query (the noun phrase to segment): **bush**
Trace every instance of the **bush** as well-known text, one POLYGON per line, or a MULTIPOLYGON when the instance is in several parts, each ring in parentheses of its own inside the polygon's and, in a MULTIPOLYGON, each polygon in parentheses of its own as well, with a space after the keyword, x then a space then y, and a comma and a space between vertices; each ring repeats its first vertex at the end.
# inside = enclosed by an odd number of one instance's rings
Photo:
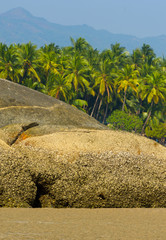
POLYGON ((139 117, 135 115, 131 115, 119 110, 115 110, 107 119, 107 123, 111 124, 110 125, 110 128, 125 130, 130 132, 133 131, 137 132, 141 132, 143 124, 143 122, 139 117))
POLYGON ((159 123, 158 125, 152 124, 151 125, 151 126, 146 127, 145 132, 146 136, 159 141, 159 142, 163 144, 165 143, 166 135, 166 123, 159 123))

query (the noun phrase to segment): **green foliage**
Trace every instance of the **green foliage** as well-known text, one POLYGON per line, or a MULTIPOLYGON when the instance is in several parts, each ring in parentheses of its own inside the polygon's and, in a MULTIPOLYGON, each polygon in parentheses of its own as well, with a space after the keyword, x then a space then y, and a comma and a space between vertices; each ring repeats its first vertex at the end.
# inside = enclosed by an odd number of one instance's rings
POLYGON ((163 138, 166 138, 166 123, 161 123, 157 124, 153 123, 151 125, 146 127, 145 132, 146 136, 151 138, 156 139, 160 142, 162 142, 162 140, 164 141, 165 139, 163 138))
POLYGON ((131 132, 131 131, 140 132, 141 132, 142 126, 143 126, 143 122, 138 116, 134 115, 130 115, 124 112, 125 111, 116 110, 107 118, 107 122, 110 123, 110 127, 112 128, 124 130, 131 132))
POLYGON ((72 101, 72 106, 76 107, 77 108, 82 111, 86 112, 84 108, 85 107, 89 106, 88 105, 88 103, 84 100, 80 99, 76 99, 72 101))

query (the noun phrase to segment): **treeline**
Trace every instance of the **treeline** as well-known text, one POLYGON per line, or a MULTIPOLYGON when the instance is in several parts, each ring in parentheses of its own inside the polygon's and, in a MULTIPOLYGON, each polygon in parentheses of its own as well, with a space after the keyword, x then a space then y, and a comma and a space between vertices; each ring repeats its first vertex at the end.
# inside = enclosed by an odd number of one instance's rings
POLYGON ((118 43, 110 46, 110 48, 100 52, 92 47, 85 39, 81 38, 75 40, 71 38, 71 46, 61 48, 52 43, 44 46, 39 49, 30 42, 26 44, 15 44, 8 46, 0 42, 0 77, 26 86, 42 92, 49 95, 66 102, 84 111, 101 122, 105 123, 109 123, 110 127, 123 129, 142 133, 149 137, 153 138, 164 144, 166 136, 166 58, 157 58, 153 50, 149 45, 145 44, 140 48, 136 49, 130 54, 118 43), (132 126, 126 126, 121 119, 131 119, 125 123, 132 126), (139 122, 139 129, 134 125, 134 121, 139 122), (119 111, 114 114, 115 109, 119 111))

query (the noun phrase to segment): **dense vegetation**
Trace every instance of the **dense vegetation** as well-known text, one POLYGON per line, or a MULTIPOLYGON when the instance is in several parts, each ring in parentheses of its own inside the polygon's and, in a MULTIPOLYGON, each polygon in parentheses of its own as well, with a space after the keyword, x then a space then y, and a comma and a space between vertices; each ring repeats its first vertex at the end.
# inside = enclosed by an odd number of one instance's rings
MULTIPOLYGON (((0 42, 0 77, 29 87, 37 90, 73 105, 81 109, 100 121, 106 124, 106 120, 116 109, 122 112, 139 123, 139 132, 157 140, 164 144, 166 136, 165 128, 166 124, 166 58, 157 58, 152 48, 148 45, 144 44, 141 49, 136 49, 130 54, 118 43, 110 46, 110 48, 100 52, 87 43, 85 39, 81 38, 75 40, 71 38, 71 46, 67 47, 61 48, 52 43, 44 46, 39 49, 30 42, 26 44, 17 44, 8 46, 0 42), (142 123, 141 130, 140 123, 142 123)), ((129 123, 125 129, 124 124, 122 129, 137 131, 135 125, 131 128, 129 123)), ((117 126, 118 120, 114 120, 114 126, 117 126)), ((121 118, 122 114, 117 114, 121 118)))
POLYGON ((107 118, 107 121, 109 125, 112 128, 124 130, 131 132, 134 131, 134 132, 138 132, 140 133, 142 129, 143 125, 143 121, 136 115, 125 113, 124 111, 116 110, 107 118))

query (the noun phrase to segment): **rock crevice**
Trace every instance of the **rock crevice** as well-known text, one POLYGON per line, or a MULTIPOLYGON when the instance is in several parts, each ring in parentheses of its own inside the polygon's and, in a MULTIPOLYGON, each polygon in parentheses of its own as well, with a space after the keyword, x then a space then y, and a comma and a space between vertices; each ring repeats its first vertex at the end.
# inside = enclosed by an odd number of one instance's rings
POLYGON ((31 123, 27 125, 22 126, 21 132, 20 130, 19 132, 15 137, 14 139, 9 142, 9 146, 12 146, 17 140, 21 135, 23 133, 27 130, 34 127, 35 127, 40 125, 36 122, 32 122, 34 123, 31 123))

